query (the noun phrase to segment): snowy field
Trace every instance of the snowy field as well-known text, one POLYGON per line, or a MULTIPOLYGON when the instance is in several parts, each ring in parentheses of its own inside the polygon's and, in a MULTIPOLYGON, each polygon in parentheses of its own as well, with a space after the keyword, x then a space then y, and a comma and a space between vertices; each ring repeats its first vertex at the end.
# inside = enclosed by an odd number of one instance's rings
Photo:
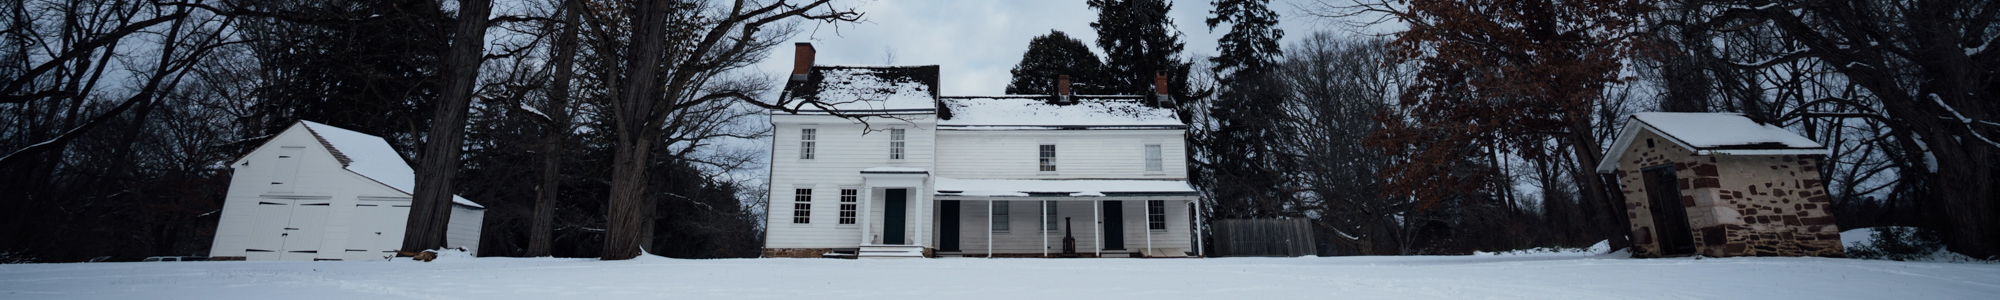
POLYGON ((988 259, 966 258, 902 260, 771 259, 682 260, 651 257, 628 261, 598 261, 593 259, 448 257, 429 263, 405 261, 287 262, 169 262, 0 265, 0 299, 802 299, 1346 299, 2000 299, 2000 265, 1813 258, 1636 259, 1568 253, 1516 255, 1178 259, 988 259))

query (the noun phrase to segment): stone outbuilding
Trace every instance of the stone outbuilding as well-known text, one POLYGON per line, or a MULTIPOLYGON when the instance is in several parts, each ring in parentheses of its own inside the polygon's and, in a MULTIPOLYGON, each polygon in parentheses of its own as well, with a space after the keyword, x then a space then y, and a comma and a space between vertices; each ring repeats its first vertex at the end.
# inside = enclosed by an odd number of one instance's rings
POLYGON ((1695 255, 1718 257, 1743 256, 1803 256, 1844 257, 1844 253, 1819 167, 1828 150, 1822 145, 1774 125, 1759 123, 1735 113, 1638 113, 1630 116, 1597 169, 1597 173, 1616 174, 1631 225, 1634 257, 1657 257, 1695 255))

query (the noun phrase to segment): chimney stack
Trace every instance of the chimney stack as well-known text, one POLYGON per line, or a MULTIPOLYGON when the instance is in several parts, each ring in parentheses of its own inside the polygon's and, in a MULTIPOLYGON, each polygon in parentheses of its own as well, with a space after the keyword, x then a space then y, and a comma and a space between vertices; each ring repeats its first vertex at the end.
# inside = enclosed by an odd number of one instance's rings
POLYGON ((809 41, 796 43, 794 70, 792 72, 791 81, 803 81, 807 79, 807 75, 811 68, 814 64, 816 51, 809 41))
POLYGON ((1152 97, 1154 100, 1153 105, 1156 107, 1173 107, 1177 105, 1169 94, 1168 83, 1168 78, 1165 71, 1156 71, 1156 75, 1154 81, 1155 93, 1152 97))
POLYGON ((1056 103, 1069 103, 1071 92, 1071 81, 1069 75, 1059 75, 1056 87, 1056 103))

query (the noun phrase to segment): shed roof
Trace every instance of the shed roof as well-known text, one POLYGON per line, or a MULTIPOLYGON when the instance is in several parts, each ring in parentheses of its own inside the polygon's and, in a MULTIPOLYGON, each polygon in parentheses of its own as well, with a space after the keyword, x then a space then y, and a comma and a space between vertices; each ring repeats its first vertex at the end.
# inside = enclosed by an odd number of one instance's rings
POLYGON ((1171 108, 1151 107, 1144 104, 1145 96, 1101 96, 1079 95, 1070 99, 1077 103, 1061 105, 1052 104, 1048 101, 1052 96, 985 96, 941 97, 943 107, 949 111, 948 118, 938 121, 940 128, 967 130, 992 130, 1053 128, 1070 129, 1078 127, 1092 128, 1186 128, 1171 108))
POLYGON ((1777 126, 1759 123, 1737 113, 1691 113, 1647 112, 1634 114, 1628 117, 1619 135, 1608 148, 1607 155, 1596 168, 1599 173, 1608 173, 1615 170, 1622 155, 1636 137, 1639 130, 1648 130, 1700 155, 1825 155, 1827 150, 1823 145, 1777 126))
MULTIPOLYGON (((300 121, 307 129, 341 161, 346 170, 383 184, 413 196, 415 176, 414 172, 407 163, 383 138, 354 131, 310 121, 300 121)), ((484 208, 483 206, 453 194, 453 203, 476 208, 484 208)))

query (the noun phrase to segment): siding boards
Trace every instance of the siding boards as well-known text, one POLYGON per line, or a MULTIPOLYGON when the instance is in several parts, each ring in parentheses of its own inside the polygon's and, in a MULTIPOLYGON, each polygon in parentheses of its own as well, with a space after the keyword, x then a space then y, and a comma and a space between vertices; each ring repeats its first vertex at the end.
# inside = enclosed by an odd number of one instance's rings
MULTIPOLYGON (((837 117, 773 114, 774 127, 770 200, 767 213, 767 248, 842 248, 857 247, 861 239, 859 225, 838 225, 839 190, 843 188, 859 189, 865 183, 859 172, 863 169, 875 167, 911 167, 934 171, 935 152, 934 117, 929 115, 907 115, 908 120, 869 118, 866 125, 837 117), (795 190, 801 188, 812 188, 811 224, 792 224, 795 190), (889 160, 890 136, 888 128, 906 128, 905 159, 889 160), (801 128, 816 128, 814 159, 800 159, 801 128), (869 128, 877 131, 864 133, 869 128)), ((912 190, 911 213, 922 207, 914 201, 927 201, 929 192, 926 187, 912 190)), ((862 201, 879 201, 870 208, 878 216, 883 208, 880 204, 881 192, 865 193, 871 197, 862 201)), ((912 234, 919 221, 911 219, 912 234)), ((870 218, 857 216, 857 223, 870 218)), ((877 217, 871 221, 879 223, 881 218, 877 217)))
POLYGON ((1186 173, 1182 130, 1039 130, 983 131, 946 130, 938 132, 937 143, 938 153, 948 153, 937 162, 936 176, 954 178, 1030 179, 1043 178, 1138 178, 1183 179, 1186 173), (1050 174, 1038 170, 1038 144, 1051 143, 1057 145, 1057 172, 1050 174), (1163 172, 1145 172, 1145 144, 1161 144, 1163 172))

